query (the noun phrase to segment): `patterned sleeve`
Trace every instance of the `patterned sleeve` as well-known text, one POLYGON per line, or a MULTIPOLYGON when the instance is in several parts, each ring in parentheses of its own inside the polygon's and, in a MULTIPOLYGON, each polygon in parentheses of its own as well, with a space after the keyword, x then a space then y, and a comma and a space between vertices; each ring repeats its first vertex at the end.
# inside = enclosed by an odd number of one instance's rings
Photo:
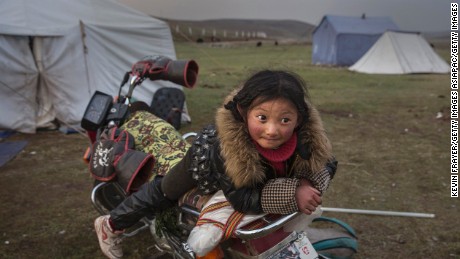
POLYGON ((323 195, 326 190, 327 190, 331 181, 334 176, 337 169, 337 160, 333 159, 329 162, 328 162, 324 168, 318 172, 301 172, 296 175, 296 177, 300 178, 304 178, 310 181, 315 188, 319 190, 323 195))
POLYGON ((299 174, 300 177, 309 180, 313 186, 321 192, 321 194, 324 194, 328 187, 331 179, 330 175, 325 167, 321 171, 314 173, 308 172, 303 174, 299 174))
POLYGON ((287 214, 292 213, 298 211, 297 204, 295 198, 295 193, 297 187, 300 183, 299 179, 285 178, 276 178, 268 181, 262 190, 261 199, 261 205, 264 213, 287 214))

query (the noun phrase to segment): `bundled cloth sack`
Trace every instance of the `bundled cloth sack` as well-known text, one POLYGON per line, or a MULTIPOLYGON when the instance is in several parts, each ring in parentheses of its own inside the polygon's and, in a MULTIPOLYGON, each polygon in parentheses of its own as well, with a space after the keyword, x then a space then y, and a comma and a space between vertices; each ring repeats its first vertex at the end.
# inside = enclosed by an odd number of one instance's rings
POLYGON ((246 215, 234 210, 226 199, 221 189, 212 196, 204 206, 201 212, 195 227, 192 230, 187 241, 190 247, 197 256, 204 256, 212 250, 221 242, 231 237, 236 229, 265 216, 267 214, 251 215, 246 215))

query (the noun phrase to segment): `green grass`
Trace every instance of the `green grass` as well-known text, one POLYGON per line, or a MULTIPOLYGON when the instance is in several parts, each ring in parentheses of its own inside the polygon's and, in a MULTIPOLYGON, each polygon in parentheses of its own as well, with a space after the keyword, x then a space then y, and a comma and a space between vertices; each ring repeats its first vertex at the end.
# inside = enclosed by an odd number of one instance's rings
MULTIPOLYGON (((300 74, 307 82, 312 101, 320 111, 339 164, 338 172, 324 198, 323 206, 328 207, 435 213, 437 217, 430 219, 361 215, 325 212, 325 216, 336 217, 349 223, 358 233, 360 248, 356 258, 460 258, 460 242, 457 218, 460 211, 459 199, 450 198, 449 139, 450 118, 436 119, 437 112, 444 111, 444 116, 449 116, 449 75, 370 75, 351 72, 344 68, 311 65, 311 45, 273 45, 265 42, 260 48, 252 42, 233 44, 222 43, 202 44, 180 42, 175 45, 178 59, 195 59, 200 67, 199 81, 195 89, 185 89, 188 109, 193 123, 184 126, 180 132, 196 131, 213 121, 216 108, 221 105, 224 97, 254 71, 266 68, 291 70, 300 74)), ((29 144, 24 151, 0 170, 0 230, 0 258, 102 258, 92 226, 92 221, 97 215, 89 200, 92 180, 80 158, 89 141, 79 135, 63 135, 58 132, 41 132, 35 135, 15 134, 10 140, 28 140, 29 144)), ((125 241, 125 252, 129 258, 147 258, 152 241, 146 232, 125 241)), ((447 44, 436 50, 447 60, 449 51, 447 44)))

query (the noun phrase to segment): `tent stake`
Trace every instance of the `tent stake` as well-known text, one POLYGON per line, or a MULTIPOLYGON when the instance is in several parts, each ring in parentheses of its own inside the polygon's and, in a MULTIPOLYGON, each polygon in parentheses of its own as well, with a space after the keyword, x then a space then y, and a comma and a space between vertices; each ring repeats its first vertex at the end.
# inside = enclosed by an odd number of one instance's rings
POLYGON ((408 212, 385 211, 377 210, 366 210, 354 209, 338 208, 334 208, 322 207, 322 211, 337 212, 349 213, 362 214, 383 215, 384 216, 398 216, 413 217, 430 218, 434 218, 435 214, 418 213, 408 212))

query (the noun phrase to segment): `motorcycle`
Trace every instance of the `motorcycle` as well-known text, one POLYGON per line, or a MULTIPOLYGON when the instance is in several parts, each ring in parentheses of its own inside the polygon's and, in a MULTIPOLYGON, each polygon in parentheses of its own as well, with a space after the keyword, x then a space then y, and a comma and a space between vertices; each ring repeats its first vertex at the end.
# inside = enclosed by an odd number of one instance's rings
MULTIPOLYGON (((157 224, 160 218, 144 218, 136 225, 125 231, 123 238, 133 236, 146 229, 150 230, 154 244, 154 256, 167 255, 173 258, 187 259, 192 258, 243 258, 247 259, 258 258, 328 258, 317 253, 308 238, 308 234, 305 227, 316 217, 320 216, 321 210, 317 209, 315 214, 310 216, 298 212, 287 215, 260 215, 251 220, 240 225, 230 233, 229 238, 221 242, 204 256, 200 257, 191 248, 188 238, 195 227, 204 206, 213 195, 203 195, 197 190, 191 190, 182 198, 167 217, 175 219, 174 228, 167 224, 157 224)), ((198 73, 198 64, 192 60, 172 60, 163 56, 155 56, 146 58, 134 64, 131 70, 124 75, 116 100, 110 95, 97 91, 90 100, 82 120, 82 127, 86 130, 92 144, 108 129, 122 127, 129 115, 133 92, 145 79, 156 80, 167 80, 188 88, 195 87, 198 73), (129 89, 126 95, 121 96, 121 89, 129 80, 129 89)), ((119 204, 129 195, 128 191, 113 178, 96 178, 91 194, 91 201, 95 208, 101 215, 105 215, 119 204)), ((182 135, 183 141, 192 141, 198 134, 194 132, 189 132, 182 135)), ((91 154, 90 147, 85 154, 85 160, 89 162, 91 154)))

